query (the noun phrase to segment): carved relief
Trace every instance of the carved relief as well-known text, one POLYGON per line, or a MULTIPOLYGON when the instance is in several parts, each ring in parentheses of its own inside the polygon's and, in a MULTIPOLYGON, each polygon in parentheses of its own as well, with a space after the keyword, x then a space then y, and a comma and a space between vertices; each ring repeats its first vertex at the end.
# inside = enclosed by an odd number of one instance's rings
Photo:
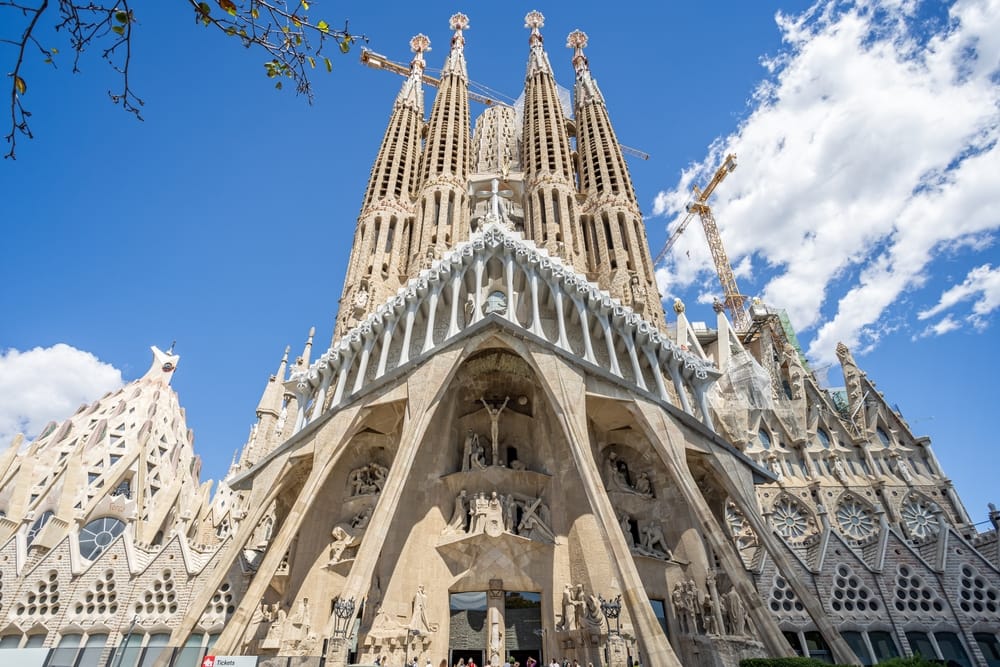
POLYGON ((388 472, 388 468, 375 462, 369 464, 356 469, 351 472, 348 478, 348 482, 349 492, 351 496, 371 495, 379 493, 383 488, 388 472))

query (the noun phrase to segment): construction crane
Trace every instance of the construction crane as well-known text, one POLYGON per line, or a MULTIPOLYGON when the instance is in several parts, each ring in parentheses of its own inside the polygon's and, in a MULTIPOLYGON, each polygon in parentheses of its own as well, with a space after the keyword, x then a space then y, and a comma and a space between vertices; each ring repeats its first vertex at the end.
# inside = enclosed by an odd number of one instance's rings
MULTIPOLYGON (((361 53, 361 62, 371 68, 393 72, 402 76, 407 76, 411 73, 409 66, 393 61, 382 55, 368 49, 362 48, 361 53)), ((493 99, 469 90, 468 95, 470 99, 489 107, 499 104, 507 106, 514 106, 509 103, 493 99)), ((623 153, 645 160, 650 158, 648 153, 620 144, 623 153)), ((440 79, 427 74, 422 74, 422 81, 427 84, 436 88, 440 86, 440 79)))
POLYGON ((736 156, 729 153, 704 190, 695 185, 693 187, 694 199, 687 207, 687 215, 669 238, 661 251, 657 255, 654 263, 659 264, 679 238, 696 214, 701 220, 724 296, 724 306, 729 312, 736 330, 742 332, 747 331, 752 323, 745 307, 746 297, 740 293, 711 209, 706 202, 723 179, 736 168, 736 156))

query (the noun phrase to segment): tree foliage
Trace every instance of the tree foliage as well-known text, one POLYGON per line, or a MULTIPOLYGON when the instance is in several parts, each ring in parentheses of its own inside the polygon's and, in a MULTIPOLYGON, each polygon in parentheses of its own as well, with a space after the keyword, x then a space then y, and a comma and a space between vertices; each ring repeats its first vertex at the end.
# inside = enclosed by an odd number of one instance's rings
MULTIPOLYGON (((142 15, 141 0, 0 0, 0 57, 13 65, 9 71, 9 133, 4 136, 9 146, 5 158, 14 158, 18 136, 33 137, 30 123, 31 112, 25 103, 29 90, 24 64, 36 57, 55 68, 65 57, 72 63, 72 72, 79 72, 82 57, 89 52, 98 52, 118 76, 118 86, 108 92, 111 101, 141 121, 143 101, 136 93, 130 78, 134 28, 142 15), (69 57, 62 56, 58 47, 47 45, 45 35, 49 28, 68 39, 69 57)), ((310 77, 312 70, 332 71, 331 53, 348 53, 355 40, 367 41, 366 36, 352 34, 346 21, 342 28, 334 28, 316 13, 310 0, 172 0, 182 6, 185 2, 193 12, 195 24, 236 40, 244 47, 265 55, 264 72, 279 90, 287 83, 311 101, 313 95, 310 77)))

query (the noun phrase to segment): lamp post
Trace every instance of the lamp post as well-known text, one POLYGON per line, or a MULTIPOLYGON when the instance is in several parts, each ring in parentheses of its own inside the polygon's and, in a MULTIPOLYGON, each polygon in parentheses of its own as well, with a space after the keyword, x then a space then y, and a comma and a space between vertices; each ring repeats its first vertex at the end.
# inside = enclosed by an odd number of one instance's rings
POLYGON ((601 609, 607 623, 609 636, 618 636, 620 632, 621 597, 620 593, 617 597, 611 600, 606 600, 602 597, 598 596, 601 609), (612 621, 614 621, 614 627, 612 627, 612 621))
POLYGON ((420 630, 416 628, 410 628, 407 632, 407 640, 406 644, 405 651, 404 667, 409 667, 410 647, 413 639, 421 634, 420 630))
POLYGON ((349 635, 348 631, 350 622, 353 618, 356 604, 353 597, 347 598, 339 598, 334 602, 333 609, 334 616, 333 623, 333 640, 338 644, 337 657, 337 665, 346 665, 346 651, 349 635))

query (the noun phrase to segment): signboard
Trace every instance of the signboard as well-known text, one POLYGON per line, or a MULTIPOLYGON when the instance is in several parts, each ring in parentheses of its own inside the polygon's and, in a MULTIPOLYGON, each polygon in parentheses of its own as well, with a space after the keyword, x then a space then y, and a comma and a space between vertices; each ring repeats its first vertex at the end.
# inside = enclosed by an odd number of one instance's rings
POLYGON ((258 656, 216 656, 208 655, 202 660, 201 667, 257 667, 258 660, 258 656))

